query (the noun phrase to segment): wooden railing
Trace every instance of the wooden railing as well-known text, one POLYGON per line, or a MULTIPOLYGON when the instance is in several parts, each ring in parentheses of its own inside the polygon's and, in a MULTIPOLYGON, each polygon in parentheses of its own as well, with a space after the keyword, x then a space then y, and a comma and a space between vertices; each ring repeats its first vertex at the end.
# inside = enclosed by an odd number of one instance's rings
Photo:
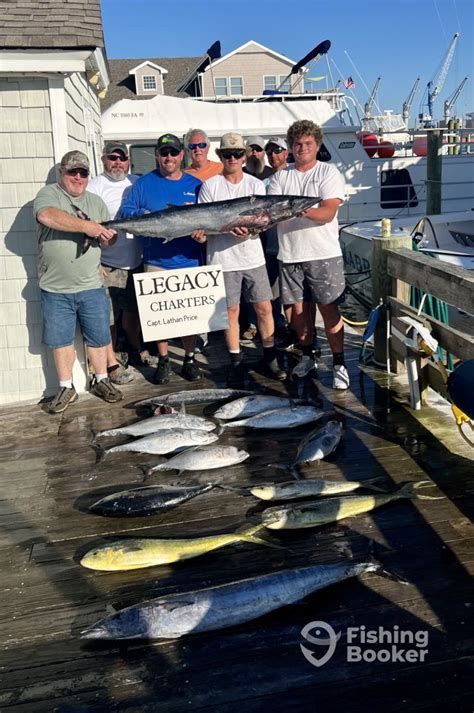
POLYGON ((385 316, 389 316, 390 334, 385 319, 379 320, 374 337, 374 356, 376 364, 389 364, 393 372, 403 371, 407 356, 416 357, 422 393, 422 402, 425 398, 427 385, 431 386, 441 393, 446 394, 444 382, 439 371, 421 350, 409 350, 400 339, 394 338, 395 334, 406 333, 407 325, 399 319, 404 316, 412 317, 423 324, 437 341, 440 347, 462 361, 474 358, 474 337, 428 316, 420 314, 409 305, 410 286, 414 287, 474 316, 474 274, 470 271, 411 250, 411 238, 374 238, 372 259, 373 293, 374 306, 383 302, 385 316))

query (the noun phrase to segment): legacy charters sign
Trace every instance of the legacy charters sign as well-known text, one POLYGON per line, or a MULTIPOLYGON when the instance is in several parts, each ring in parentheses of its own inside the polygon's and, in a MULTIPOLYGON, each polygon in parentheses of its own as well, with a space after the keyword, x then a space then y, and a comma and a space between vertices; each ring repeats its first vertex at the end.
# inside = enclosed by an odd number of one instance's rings
POLYGON ((214 266, 188 268, 135 274, 134 281, 140 319, 144 342, 221 330, 228 327, 226 300, 222 269, 218 266, 214 266))

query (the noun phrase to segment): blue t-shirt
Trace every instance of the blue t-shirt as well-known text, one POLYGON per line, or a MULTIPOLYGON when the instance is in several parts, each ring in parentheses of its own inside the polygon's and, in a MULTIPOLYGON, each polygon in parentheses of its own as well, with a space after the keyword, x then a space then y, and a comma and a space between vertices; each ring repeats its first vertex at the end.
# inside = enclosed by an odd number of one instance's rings
MULTIPOLYGON (((185 172, 179 180, 172 180, 161 176, 158 170, 154 170, 138 179, 128 193, 121 207, 120 214, 123 218, 143 215, 146 210, 152 212, 168 208, 168 204, 175 205, 182 205, 188 203, 196 203, 201 181, 185 172)), ((201 246, 194 240, 189 237, 178 238, 166 243, 162 239, 143 236, 143 263, 160 267, 164 269, 174 269, 199 266, 203 263, 201 246)))

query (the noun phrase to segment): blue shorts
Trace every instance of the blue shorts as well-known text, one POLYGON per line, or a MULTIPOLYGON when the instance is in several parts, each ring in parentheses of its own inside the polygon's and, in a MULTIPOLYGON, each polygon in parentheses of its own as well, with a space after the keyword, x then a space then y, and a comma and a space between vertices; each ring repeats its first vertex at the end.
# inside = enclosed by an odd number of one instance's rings
POLYGON ((78 319, 85 344, 91 347, 100 347, 107 346, 111 340, 109 321, 109 303, 104 287, 75 293, 54 293, 41 290, 41 298, 43 314, 43 343, 53 349, 73 345, 76 331, 76 322, 78 319))

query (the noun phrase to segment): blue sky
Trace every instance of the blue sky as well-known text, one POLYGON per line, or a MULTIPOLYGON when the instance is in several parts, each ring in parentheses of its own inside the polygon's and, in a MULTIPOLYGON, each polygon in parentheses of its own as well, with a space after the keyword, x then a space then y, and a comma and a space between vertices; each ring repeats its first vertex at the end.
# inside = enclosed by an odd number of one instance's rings
MULTIPOLYGON (((458 115, 474 109, 474 0, 308 0, 233 0, 101 0, 106 48, 108 59, 187 56, 201 56, 215 40, 220 40, 223 55, 252 39, 292 59, 297 62, 322 40, 330 39, 332 43, 329 55, 345 78, 350 74, 356 83, 355 94, 361 105, 369 98, 363 83, 371 90, 378 76, 382 76, 377 102, 380 108, 399 111, 418 75, 422 78, 411 108, 412 118, 417 114, 427 82, 436 77, 455 31, 461 33, 444 87, 434 106, 435 117, 441 117, 444 99, 451 95, 466 75, 470 77, 455 105, 458 115)), ((327 75, 326 62, 310 65, 310 75, 327 75)), ((340 78, 336 68, 331 64, 335 79, 340 78)))

